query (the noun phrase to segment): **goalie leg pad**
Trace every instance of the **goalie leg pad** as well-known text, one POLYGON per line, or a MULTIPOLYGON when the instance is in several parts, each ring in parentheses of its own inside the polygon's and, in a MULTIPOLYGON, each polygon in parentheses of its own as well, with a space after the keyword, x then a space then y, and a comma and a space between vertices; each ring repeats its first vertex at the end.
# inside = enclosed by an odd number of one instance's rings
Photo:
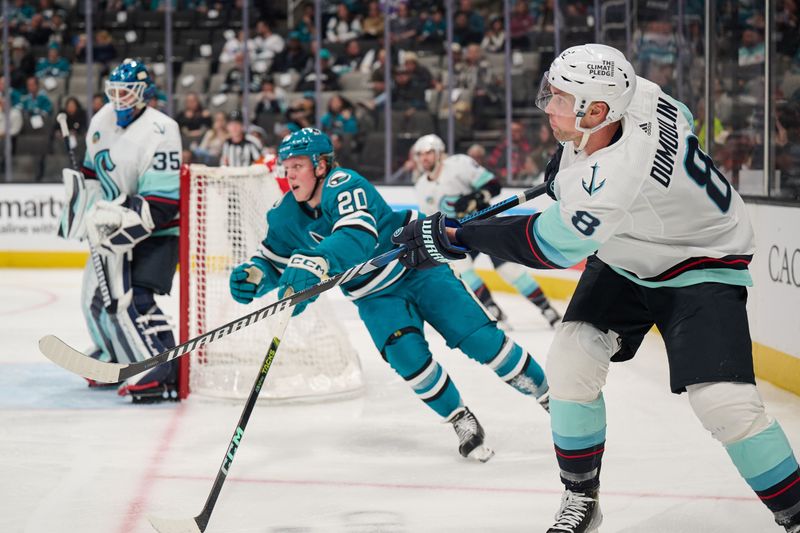
POLYGON ((611 357, 616 350, 618 335, 612 331, 606 333, 585 322, 565 322, 556 326, 556 333, 547 356, 546 373, 550 386, 551 398, 575 402, 590 402, 596 400, 605 384, 611 357))
POLYGON ((98 358, 107 361, 118 362, 114 355, 112 330, 107 326, 108 322, 97 280, 96 274, 90 258, 84 270, 81 293, 81 309, 93 343, 99 348, 98 358))
POLYGON ((407 383, 422 401, 442 417, 446 417, 462 405, 460 394, 447 372, 432 356, 427 342, 424 338, 422 333, 417 327, 405 327, 393 333, 386 342, 382 353, 384 358, 390 365, 407 383))

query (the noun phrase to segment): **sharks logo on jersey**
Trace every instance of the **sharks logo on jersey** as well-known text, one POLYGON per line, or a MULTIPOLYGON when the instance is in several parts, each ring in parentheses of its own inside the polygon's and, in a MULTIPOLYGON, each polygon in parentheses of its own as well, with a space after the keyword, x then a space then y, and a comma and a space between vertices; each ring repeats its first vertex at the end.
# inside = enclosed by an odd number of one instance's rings
POLYGON ((339 171, 341 172, 335 172, 328 180, 328 186, 332 188, 339 186, 346 182, 350 179, 351 175, 348 173, 339 171))

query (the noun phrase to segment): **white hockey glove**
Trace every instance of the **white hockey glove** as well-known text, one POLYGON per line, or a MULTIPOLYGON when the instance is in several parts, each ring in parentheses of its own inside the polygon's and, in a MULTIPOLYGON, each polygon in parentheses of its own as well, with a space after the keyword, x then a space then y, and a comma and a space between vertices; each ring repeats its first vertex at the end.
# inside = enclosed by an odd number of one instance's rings
MULTIPOLYGON (((329 266, 327 261, 324 257, 305 255, 302 253, 294 253, 289 259, 288 264, 280 278, 278 284, 278 297, 283 299, 289 287, 296 293, 314 285, 328 278, 328 272, 329 266)), ((318 296, 315 296, 298 304, 294 307, 293 316, 296 316, 303 312, 307 305, 316 300, 318 296)))
POLYGON ((109 254, 122 254, 130 250, 138 243, 148 237, 155 227, 151 216, 148 202, 138 196, 129 197, 125 195, 120 195, 111 202, 99 200, 91 207, 86 217, 86 222, 88 239, 100 253, 109 254), (126 200, 131 207, 125 207, 126 200))
POLYGON ((66 168, 61 171, 65 190, 65 199, 59 222, 57 235, 65 239, 83 240, 86 236, 86 215, 89 209, 97 199, 102 197, 101 186, 98 180, 86 180, 81 172, 66 168))

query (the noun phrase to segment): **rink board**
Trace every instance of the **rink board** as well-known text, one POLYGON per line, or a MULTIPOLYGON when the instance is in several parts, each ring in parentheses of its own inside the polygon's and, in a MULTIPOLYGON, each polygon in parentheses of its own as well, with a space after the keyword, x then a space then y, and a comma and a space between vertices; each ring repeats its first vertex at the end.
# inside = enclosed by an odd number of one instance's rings
MULTIPOLYGON (((794 229, 800 226, 800 208, 747 203, 756 236, 756 253, 751 269, 755 285, 749 292, 748 308, 754 345, 754 358, 757 376, 800 395, 800 330, 797 326, 796 309, 800 308, 800 237, 794 229)), ((63 201, 63 187, 59 184, 0 184, 0 268, 83 268, 88 255, 81 243, 66 241, 55 236, 58 217, 63 201)), ((568 299, 573 293, 580 271, 574 269, 566 271, 538 272, 533 275, 549 298, 568 299)), ((417 208, 413 187, 405 186, 392 187, 381 186, 379 190, 394 209, 417 208)), ((490 267, 490 263, 484 256, 477 261, 478 272, 486 281, 490 289, 498 291, 514 291, 490 267)), ((550 199, 539 198, 511 211, 517 214, 531 213, 549 204, 550 199)), ((506 189, 503 194, 514 194, 515 189, 506 189)))

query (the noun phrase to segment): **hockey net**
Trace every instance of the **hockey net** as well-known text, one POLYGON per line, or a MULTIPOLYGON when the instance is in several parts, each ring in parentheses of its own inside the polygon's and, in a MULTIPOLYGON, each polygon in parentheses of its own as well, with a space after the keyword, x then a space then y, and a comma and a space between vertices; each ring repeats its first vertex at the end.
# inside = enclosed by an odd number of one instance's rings
MULTIPOLYGON (((229 294, 229 275, 232 268, 248 260, 257 250, 266 230, 266 213, 283 194, 273 174, 265 164, 238 168, 192 165, 181 172, 181 342, 185 341, 274 301, 277 290, 247 306, 235 302, 229 294)), ((344 328, 335 318, 325 294, 300 315, 291 319, 260 396, 272 400, 290 400, 355 394, 363 387, 359 357, 346 336, 344 328)), ((181 398, 190 393, 218 398, 247 398, 272 337, 271 329, 276 321, 266 318, 214 343, 200 347, 182 360, 180 387, 181 398)))

